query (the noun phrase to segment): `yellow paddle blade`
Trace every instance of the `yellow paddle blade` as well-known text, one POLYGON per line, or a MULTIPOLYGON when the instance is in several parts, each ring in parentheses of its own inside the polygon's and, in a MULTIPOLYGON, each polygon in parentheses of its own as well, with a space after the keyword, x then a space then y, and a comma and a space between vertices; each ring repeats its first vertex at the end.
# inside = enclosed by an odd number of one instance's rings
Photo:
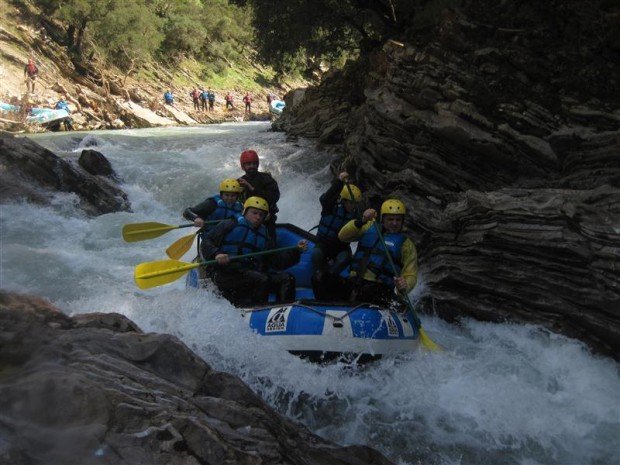
POLYGON ((142 223, 127 224, 123 226, 122 233, 123 239, 127 242, 134 242, 151 239, 161 236, 167 232, 179 227, 155 222, 146 222, 142 223))
POLYGON ((419 328, 420 340, 422 344, 427 350, 434 351, 442 351, 442 348, 437 344, 433 341, 430 338, 422 327, 419 328))
POLYGON ((184 275, 190 270, 198 267, 202 265, 201 263, 188 263, 175 260, 162 260, 160 261, 148 262, 137 265, 134 270, 134 277, 136 285, 141 289, 148 289, 170 283, 178 279, 184 275))
POLYGON ((166 251, 167 256, 175 260, 179 260, 186 253, 191 249, 195 239, 196 233, 191 234, 181 238, 176 241, 167 248, 166 251))

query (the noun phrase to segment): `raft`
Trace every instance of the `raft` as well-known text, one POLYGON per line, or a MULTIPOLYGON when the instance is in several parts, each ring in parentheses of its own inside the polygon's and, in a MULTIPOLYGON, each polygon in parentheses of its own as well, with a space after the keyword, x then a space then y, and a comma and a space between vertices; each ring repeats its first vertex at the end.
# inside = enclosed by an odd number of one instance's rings
POLYGON ((270 104, 270 112, 276 115, 281 115, 282 112, 286 105, 284 101, 280 100, 273 100, 270 104))
MULTIPOLYGON (((289 303, 275 303, 253 308, 240 309, 242 315, 255 333, 272 339, 284 349, 293 354, 319 362, 337 359, 350 362, 364 362, 377 359, 383 356, 411 352, 419 345, 419 332, 411 315, 363 302, 331 302, 314 300, 311 282, 312 269, 311 256, 317 237, 291 224, 277 224, 277 247, 285 247, 297 244, 300 239, 308 240, 308 250, 302 253, 299 263, 286 270, 296 277, 296 301, 289 303)), ((191 288, 200 288, 202 280, 199 269, 193 269, 188 273, 186 285, 191 288)))
MULTIPOLYGON (((26 122, 30 124, 37 124, 49 127, 57 126, 64 121, 71 118, 69 114, 66 110, 58 110, 46 108, 32 108, 26 118, 26 122)), ((9 112, 11 113, 20 111, 20 107, 3 102, 0 101, 0 112, 9 112)))

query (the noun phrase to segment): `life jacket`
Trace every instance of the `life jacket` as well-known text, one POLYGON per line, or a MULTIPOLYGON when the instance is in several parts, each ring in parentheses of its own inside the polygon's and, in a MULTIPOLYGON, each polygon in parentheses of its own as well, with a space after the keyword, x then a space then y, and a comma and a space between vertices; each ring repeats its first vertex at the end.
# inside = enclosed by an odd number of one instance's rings
POLYGON ((55 109, 60 110, 64 110, 70 113, 70 111, 68 105, 65 101, 60 101, 55 105, 55 109))
POLYGON ((192 91, 191 95, 194 100, 197 100, 199 98, 200 94, 201 93, 197 90, 193 90, 195 91, 192 91))
POLYGON ((27 65, 27 73, 29 76, 33 76, 34 75, 37 73, 37 68, 35 64, 31 62, 30 61, 27 65))
POLYGON ((208 100, 209 94, 207 91, 203 91, 200 95, 200 99, 204 101, 208 100))
POLYGON ((233 100, 233 99, 232 95, 227 94, 225 97, 225 100, 228 102, 232 102, 233 100))
POLYGON ((168 102, 172 102, 173 100, 173 96, 170 92, 166 92, 164 95, 165 100, 168 102))
POLYGON ((337 202, 332 211, 328 214, 321 216, 317 233, 317 238, 322 241, 332 242, 338 240, 338 234, 343 225, 354 218, 354 214, 347 212, 342 202, 337 202))
POLYGON ((217 203, 217 207, 204 221, 221 220, 231 218, 239 215, 243 212, 243 207, 241 203, 237 200, 231 207, 222 199, 220 195, 216 195, 211 198, 217 203))
POLYGON ((215 99, 215 94, 212 92, 210 92, 209 95, 209 99, 210 101, 214 101, 215 99))
MULTIPOLYGON (((240 214, 237 218, 237 224, 224 238, 220 246, 221 251, 231 256, 238 256, 245 255, 250 253, 262 251, 266 249, 268 237, 268 232, 266 226, 262 225, 258 228, 253 228, 247 220, 240 214)), ((247 259, 235 260, 236 262, 249 263, 253 268, 257 267, 257 262, 252 256, 247 259)))
MULTIPOLYGON (((372 271, 375 275, 377 280, 385 284, 390 287, 394 287, 394 279, 395 275, 387 257, 385 250, 376 231, 376 226, 373 226, 364 233, 358 242, 357 249, 353 257, 351 267, 351 271, 355 271, 359 277, 362 277, 366 269, 372 271)), ((401 233, 388 233, 383 235, 384 240, 396 269, 396 276, 400 274, 402 267, 401 257, 403 244, 406 239, 405 235, 401 233)))
POLYGON ((243 102, 247 104, 247 103, 251 103, 252 102, 252 98, 249 96, 244 96, 243 101, 243 102))

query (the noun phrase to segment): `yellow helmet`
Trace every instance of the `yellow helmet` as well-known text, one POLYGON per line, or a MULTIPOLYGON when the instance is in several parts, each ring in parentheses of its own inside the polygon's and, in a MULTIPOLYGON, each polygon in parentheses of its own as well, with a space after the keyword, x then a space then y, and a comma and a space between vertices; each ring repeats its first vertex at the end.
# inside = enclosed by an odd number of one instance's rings
POLYGON ((236 179, 228 178, 221 181, 219 188, 219 192, 234 193, 242 193, 243 189, 240 184, 236 179))
POLYGON ((348 188, 346 184, 345 184, 340 193, 340 197, 345 200, 351 200, 349 201, 359 202, 362 197, 362 193, 360 189, 356 186, 352 184, 348 184, 348 188), (353 194, 353 198, 351 198, 351 194, 353 194))
POLYGON ((405 215, 406 211, 406 207, 400 200, 394 199, 389 199, 384 201, 381 207, 380 211, 381 215, 388 214, 405 215))
POLYGON ((262 210, 269 214, 269 206, 266 200, 260 197, 252 196, 247 199, 244 204, 244 214, 248 207, 254 208, 262 210))

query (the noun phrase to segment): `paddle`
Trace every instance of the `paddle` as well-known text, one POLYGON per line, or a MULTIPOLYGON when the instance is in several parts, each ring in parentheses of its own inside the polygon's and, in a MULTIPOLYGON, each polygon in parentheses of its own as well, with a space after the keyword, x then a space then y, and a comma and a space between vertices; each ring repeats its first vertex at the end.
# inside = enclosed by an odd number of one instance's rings
MULTIPOLYGON (((433 341, 429 337, 421 326, 421 322, 406 292, 399 291, 398 293, 401 299, 405 301, 412 315, 413 320, 419 332, 421 341, 424 347, 432 351, 442 351, 441 347, 433 341)), ((377 221, 374 221, 374 226, 394 274, 394 277, 398 275, 396 268, 381 232, 381 228, 377 221)))
POLYGON ((123 226, 122 231, 123 239, 127 242, 134 242, 153 239, 162 235, 172 230, 181 228, 194 227, 194 223, 174 226, 155 222, 147 222, 143 223, 139 223, 127 224, 123 226))
MULTIPOLYGON (((166 249, 166 254, 172 259, 178 260, 189 251, 193 244, 194 240, 196 236, 201 230, 196 231, 196 232, 186 236, 184 236, 176 241, 172 244, 166 249)), ((210 221, 204 222, 204 225, 206 225, 218 223, 225 220, 214 220, 210 221)))
MULTIPOLYGON (((137 286, 141 289, 148 289, 170 283, 180 278, 190 270, 196 268, 217 263, 216 259, 203 262, 189 263, 176 260, 161 260, 159 261, 147 262, 137 265, 134 270, 134 278, 137 286)), ((273 249, 236 256, 230 256, 229 259, 234 260, 263 255, 289 250, 298 249, 297 245, 273 249)))

